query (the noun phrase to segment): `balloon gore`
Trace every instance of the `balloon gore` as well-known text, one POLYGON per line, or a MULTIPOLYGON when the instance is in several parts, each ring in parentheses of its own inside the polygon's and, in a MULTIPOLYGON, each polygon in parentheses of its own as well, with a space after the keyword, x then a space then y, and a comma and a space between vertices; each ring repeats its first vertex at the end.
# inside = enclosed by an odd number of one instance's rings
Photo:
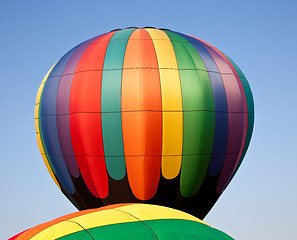
POLYGON ((252 135, 254 116, 253 97, 246 78, 236 64, 227 56, 205 41, 174 31, 149 28, 129 28, 121 30, 117 30, 97 36, 76 46, 63 56, 49 71, 42 82, 36 98, 35 119, 38 146, 47 168, 57 185, 71 202, 80 210, 118 203, 151 203, 180 209, 203 219, 213 206, 240 166, 248 147, 252 135))

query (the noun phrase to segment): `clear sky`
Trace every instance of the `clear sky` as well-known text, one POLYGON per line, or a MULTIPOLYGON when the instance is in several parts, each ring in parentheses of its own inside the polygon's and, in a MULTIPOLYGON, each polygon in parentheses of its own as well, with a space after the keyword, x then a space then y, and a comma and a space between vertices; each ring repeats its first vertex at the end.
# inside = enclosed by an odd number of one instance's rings
POLYGON ((1 112, 0 125, 1 129, 0 140, 1 159, 0 176, 0 239, 5 239, 26 229, 76 210, 54 184, 44 165, 36 144, 34 124, 34 113, 35 97, 39 86, 44 76, 51 66, 65 53, 74 46, 98 34, 107 32, 113 29, 131 26, 151 26, 167 28, 198 37, 210 43, 231 57, 239 66, 247 77, 254 95, 256 117, 254 132, 248 153, 235 178, 205 219, 207 223, 241 240, 262 239, 296 239, 297 189, 296 125, 297 113, 296 103, 297 75, 296 57, 297 53, 297 0, 273 1, 249 0, 245 1, 231 0, 204 1, 194 0, 167 1, 163 0, 139 1, 97 1, 93 0, 87 1, 31 1, 0 0, 0 96, 1 112))

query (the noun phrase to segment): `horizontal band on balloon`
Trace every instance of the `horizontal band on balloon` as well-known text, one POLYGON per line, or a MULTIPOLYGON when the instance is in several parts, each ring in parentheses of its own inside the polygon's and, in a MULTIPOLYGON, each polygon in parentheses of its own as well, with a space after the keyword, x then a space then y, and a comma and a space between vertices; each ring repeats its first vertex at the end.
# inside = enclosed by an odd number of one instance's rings
MULTIPOLYGON (((52 75, 47 79, 56 78, 54 77, 70 76, 86 72, 101 72, 108 71, 125 70, 136 70, 140 69, 155 70, 170 70, 189 71, 201 71, 211 73, 215 73, 223 75, 234 75, 234 73, 227 72, 211 71, 199 68, 174 68, 160 67, 156 68, 146 67, 135 67, 131 68, 119 68, 101 69, 88 69, 80 71, 77 71, 73 73, 70 73, 58 75, 52 75)), ((239 77, 243 79, 246 77, 239 77)))
MULTIPOLYGON (((182 155, 149 155, 130 155, 112 156, 107 156, 110 157, 118 158, 123 157, 153 157, 164 156, 168 157, 185 156, 196 156, 209 155, 213 154, 214 155, 221 155, 232 154, 236 154, 240 153, 244 151, 244 147, 241 152, 233 152, 227 153, 229 152, 223 153, 216 153, 212 152, 208 153, 192 154, 182 155)), ((81 157, 85 156, 94 157, 107 157, 105 156, 87 155, 63 155, 47 154, 43 154, 41 155, 53 156, 57 156, 74 157, 72 156, 81 157)))
POLYGON ((215 113, 238 114, 254 114, 254 112, 225 112, 213 110, 183 110, 179 111, 171 110, 164 111, 156 110, 149 110, 145 109, 147 110, 134 110, 120 111, 102 112, 104 111, 96 112, 98 111, 88 112, 71 112, 67 114, 43 115, 39 115, 41 116, 35 119, 40 119, 40 117, 53 116, 65 116, 75 114, 102 114, 115 113, 134 112, 166 112, 177 113, 196 112, 211 112, 215 113))

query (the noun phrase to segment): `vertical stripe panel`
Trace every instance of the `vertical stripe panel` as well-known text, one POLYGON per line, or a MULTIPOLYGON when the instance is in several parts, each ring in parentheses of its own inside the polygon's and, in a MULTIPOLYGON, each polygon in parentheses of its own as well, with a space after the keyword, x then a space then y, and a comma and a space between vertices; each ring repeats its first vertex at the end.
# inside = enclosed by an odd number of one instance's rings
POLYGON ((253 129, 254 119, 254 104, 251 89, 242 71, 241 70, 234 61, 225 55, 237 73, 239 77, 243 87, 245 94, 247 105, 247 110, 246 114, 248 115, 247 124, 247 132, 245 142, 242 151, 243 151, 240 159, 237 165, 235 171, 234 169, 232 178, 236 173, 238 169, 241 164, 246 153, 251 139, 253 129))
POLYGON ((42 133, 40 131, 40 102, 44 85, 50 73, 55 65, 55 63, 47 73, 44 78, 38 90, 37 96, 36 96, 35 115, 35 126, 36 134, 37 144, 43 160, 46 166, 46 167, 57 186, 61 189, 60 185, 59 185, 54 173, 54 168, 52 168, 50 161, 49 161, 44 149, 44 145, 42 137, 42 133))
POLYGON ((214 100, 215 108, 215 133, 212 153, 208 170, 209 176, 216 176, 220 171, 223 165, 226 151, 227 147, 228 137, 228 112, 226 94, 224 86, 223 81, 218 68, 212 57, 209 53, 204 47, 199 40, 187 35, 182 34, 178 33, 182 36, 189 41, 200 55, 204 63, 211 82, 214 100))
POLYGON ((222 171, 221 171, 217 187, 217 192, 220 194, 224 189, 226 185, 229 181, 231 177, 234 168, 238 160, 239 154, 240 156, 241 146, 244 134, 244 102, 243 97, 241 93, 240 87, 234 74, 231 68, 224 58, 216 51, 207 45, 203 44, 215 61, 221 73, 225 88, 226 92, 228 107, 229 128, 227 149, 222 171))
POLYGON ((101 123, 101 95, 102 73, 105 54, 110 38, 113 36, 114 32, 98 38, 85 50, 78 63, 73 77, 70 95, 69 112, 70 130, 74 153, 82 176, 88 188, 95 197, 105 198, 108 194, 108 180, 105 163, 103 145, 101 123))
POLYGON ((49 75, 48 79, 45 83, 41 99, 40 115, 41 119, 41 128, 42 134, 44 141, 44 145, 49 158, 57 174, 57 176, 67 191, 72 194, 74 193, 74 187, 63 156, 60 144, 58 133, 56 117, 56 107, 58 90, 61 77, 65 67, 70 58, 80 45, 78 45, 71 50, 67 53, 59 60, 49 75))
POLYGON ((173 45, 179 69, 181 84, 183 107, 183 153, 181 173, 180 186, 181 194, 185 197, 193 196, 197 192, 201 185, 207 172, 213 145, 215 125, 215 117, 214 100, 210 80, 205 68, 205 66, 201 58, 193 46, 185 39, 182 36, 166 31, 173 45))
MULTIPOLYGON (((236 77, 243 99, 244 126, 243 131, 243 135, 241 143, 240 152, 237 158, 235 166, 234 166, 232 171, 232 175, 229 179, 228 182, 230 182, 235 173, 238 168, 238 163, 242 161, 246 151, 244 148, 246 142, 247 136, 249 116, 246 113, 248 110, 246 92, 247 89, 244 89, 244 87, 236 70, 233 65, 225 55, 218 50, 214 48, 214 47, 210 45, 211 48, 216 50, 224 59, 229 65, 233 72, 236 77)), ((228 183, 226 183, 224 187, 221 187, 221 192, 226 187, 228 183)), ((227 169, 225 172, 231 171, 230 169, 226 168, 227 169)), ((219 185, 221 180, 222 179, 219 179, 219 185)), ((223 171, 222 176, 225 175, 223 171)), ((249 144, 249 140, 248 143, 246 144, 249 144)), ((221 178, 224 179, 224 177, 221 178)))
POLYGON ((69 107, 70 91, 74 72, 78 62, 83 53, 86 49, 93 41, 99 37, 99 36, 85 42, 81 44, 70 58, 66 65, 62 76, 60 81, 59 88, 57 96, 57 125, 59 138, 64 159, 66 163, 68 169, 71 175, 76 178, 80 175, 76 160, 74 154, 71 140, 69 122, 69 107))
MULTIPOLYGON (((227 58, 221 52, 220 51, 221 55, 229 65, 233 72, 236 77, 238 84, 239 85, 243 101, 243 111, 244 123, 243 134, 241 142, 240 152, 237 158, 237 160, 235 166, 233 167, 232 174, 237 166, 243 153, 243 148, 245 144, 247 132, 248 120, 248 115, 246 114, 247 110, 247 104, 246 99, 245 92, 240 79, 237 72, 236 71, 233 66, 227 58)), ((232 177, 230 177, 229 180, 230 183, 232 177)), ((225 188, 227 185, 226 183, 225 188)))
POLYGON ((127 43, 130 36, 135 29, 126 29, 115 33, 111 39, 107 48, 105 58, 103 70, 102 81, 101 110, 102 108, 102 131, 106 166, 109 175, 116 180, 120 180, 125 176, 126 172, 123 144, 122 128, 121 109, 121 94, 122 74, 123 62, 127 43))
POLYGON ((168 179, 173 179, 179 174, 181 165, 183 134, 183 116, 181 88, 178 67, 173 47, 168 36, 163 31, 154 29, 146 29, 152 39, 156 53, 159 69, 161 87, 162 101, 162 175, 168 179))
POLYGON ((138 199, 147 200, 153 197, 157 189, 160 177, 162 146, 162 115, 161 94, 159 74, 157 59, 155 52, 154 46, 148 33, 142 29, 137 29, 132 34, 127 44, 123 67, 122 88, 122 121, 124 148, 127 171, 128 178, 131 189, 133 193, 138 199))

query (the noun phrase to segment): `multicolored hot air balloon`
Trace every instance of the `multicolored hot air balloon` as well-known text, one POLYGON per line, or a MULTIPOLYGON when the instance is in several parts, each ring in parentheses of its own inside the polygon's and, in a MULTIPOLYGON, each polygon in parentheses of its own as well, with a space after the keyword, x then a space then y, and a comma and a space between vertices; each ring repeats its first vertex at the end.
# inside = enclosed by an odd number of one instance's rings
POLYGON ((242 162, 251 138, 254 118, 253 97, 247 81, 240 69, 230 58, 205 41, 180 33, 164 29, 144 28, 127 28, 100 35, 80 44, 69 51, 52 67, 43 80, 38 92, 36 101, 35 118, 38 145, 45 163, 53 179, 63 192, 78 209, 93 208, 115 203, 135 202, 150 203, 177 208, 203 219, 231 180, 242 162))
POLYGON ((193 240, 232 240, 233 238, 223 232, 211 227, 205 223, 189 214, 173 209, 154 205, 140 204, 118 204, 96 209, 86 210, 67 215, 29 229, 9 239, 10 240, 72 240, 76 239, 85 240, 103 239, 114 240, 129 240, 133 239, 150 240, 156 239, 169 240, 178 240, 182 239, 193 240))

